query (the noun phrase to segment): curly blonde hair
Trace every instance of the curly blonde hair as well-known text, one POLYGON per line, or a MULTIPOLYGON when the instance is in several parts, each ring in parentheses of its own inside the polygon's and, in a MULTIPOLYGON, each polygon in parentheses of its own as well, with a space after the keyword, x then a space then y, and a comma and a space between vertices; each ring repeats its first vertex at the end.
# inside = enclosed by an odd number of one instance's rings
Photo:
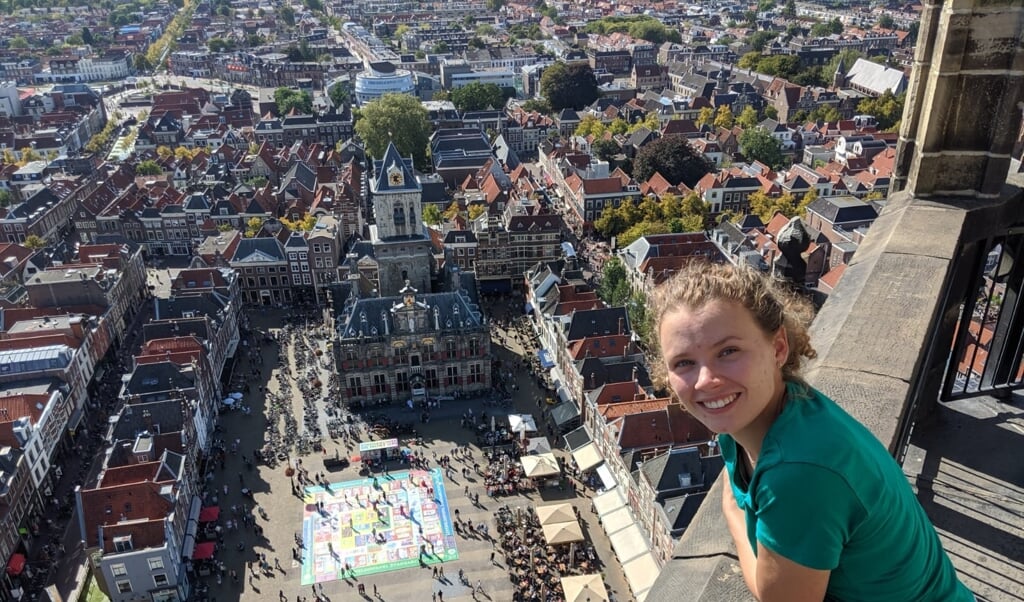
POLYGON ((734 301, 748 310, 766 335, 770 336, 781 327, 785 327, 790 354, 781 368, 784 380, 804 384, 799 372, 804 359, 813 359, 817 355, 810 341, 808 327, 814 315, 813 305, 786 287, 785 283, 764 275, 753 268, 696 260, 687 263, 683 268, 655 290, 653 304, 655 324, 653 374, 656 387, 670 390, 667 371, 660 344, 660 329, 665 315, 679 308, 698 309, 715 300, 734 301))

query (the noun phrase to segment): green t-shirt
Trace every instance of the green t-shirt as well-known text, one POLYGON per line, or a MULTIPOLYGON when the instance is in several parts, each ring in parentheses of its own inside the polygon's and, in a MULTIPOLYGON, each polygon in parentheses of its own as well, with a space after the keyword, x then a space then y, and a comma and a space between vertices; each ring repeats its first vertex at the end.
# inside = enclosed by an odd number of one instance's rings
POLYGON ((787 404, 766 435, 747 488, 737 476, 737 444, 729 435, 719 435, 723 458, 733 483, 734 496, 746 516, 748 537, 756 555, 758 542, 782 556, 806 567, 831 571, 827 595, 845 602, 972 602, 975 596, 961 583, 934 530, 901 469, 877 438, 836 404, 816 390, 787 383, 787 404))

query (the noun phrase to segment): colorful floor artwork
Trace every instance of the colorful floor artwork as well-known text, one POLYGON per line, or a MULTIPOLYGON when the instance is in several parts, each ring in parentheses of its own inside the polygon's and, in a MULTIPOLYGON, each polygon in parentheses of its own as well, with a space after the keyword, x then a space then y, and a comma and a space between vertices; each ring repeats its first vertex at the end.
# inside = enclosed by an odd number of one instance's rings
POLYGON ((303 525, 303 549, 301 583, 305 585, 407 568, 456 560, 458 555, 441 469, 396 472, 389 475, 331 484, 328 490, 320 486, 306 488, 303 525))

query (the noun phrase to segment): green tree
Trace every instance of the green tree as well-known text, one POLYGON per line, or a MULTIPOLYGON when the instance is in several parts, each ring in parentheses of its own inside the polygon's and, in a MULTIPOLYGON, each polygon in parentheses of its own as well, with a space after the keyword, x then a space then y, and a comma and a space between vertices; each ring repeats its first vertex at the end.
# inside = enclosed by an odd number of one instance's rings
POLYGON ((575 135, 583 137, 592 135, 597 136, 602 136, 606 129, 605 124, 595 116, 587 113, 581 120, 574 133, 575 135))
POLYGON ((443 214, 444 218, 449 221, 456 219, 462 212, 462 209, 458 201, 452 201, 449 205, 445 210, 443 214))
POLYGON ((431 48, 431 54, 443 54, 449 52, 449 48, 448 43, 442 40, 434 44, 431 48))
POLYGON ((778 168, 784 165, 784 159, 781 147, 781 142, 764 129, 759 127, 745 129, 739 140, 740 148, 745 158, 749 161, 759 161, 773 168, 778 168))
POLYGON ((895 96, 891 90, 886 90, 879 98, 866 98, 860 101, 857 108, 859 114, 873 115, 878 121, 879 130, 894 131, 898 130, 903 111, 905 100, 905 93, 895 96))
POLYGON ((289 114, 293 108, 300 114, 312 114, 312 98, 308 92, 296 90, 286 87, 278 87, 274 93, 274 98, 278 113, 278 115, 283 116, 289 114))
POLYGON ((88 27, 83 27, 81 34, 83 44, 91 45, 95 44, 95 40, 93 35, 88 27))
POLYGON ((623 306, 629 298, 631 293, 625 266, 618 257, 613 257, 605 263, 602 272, 600 284, 597 291, 600 298, 611 307, 623 306))
POLYGON ((641 221, 628 229, 617 237, 617 246, 621 248, 628 245, 642 237, 663 234, 667 234, 672 232, 670 226, 665 222, 657 222, 641 221))
POLYGON ((443 221, 443 215, 439 207, 435 203, 430 203, 424 205, 422 212, 422 218, 427 224, 436 226, 441 224, 443 221))
POLYGON ((289 27, 293 27, 295 24, 295 11, 289 4, 283 4, 278 10, 278 17, 289 27))
POLYGON ((706 106, 701 108, 695 123, 698 127, 702 127, 706 125, 711 125, 715 119, 715 111, 711 106, 706 106))
POLYGON ((35 234, 29 234, 26 238, 22 245, 30 249, 36 250, 44 248, 47 246, 46 240, 35 234))
POLYGON ((500 87, 493 83, 482 84, 476 81, 465 86, 451 90, 450 99, 459 111, 472 111, 483 110, 488 108, 499 109, 504 106, 504 95, 500 87))
POLYGON ((567 64, 563 62, 558 62, 548 67, 542 75, 539 86, 542 93, 554 111, 569 107, 579 110, 595 101, 599 95, 596 77, 588 64, 582 63, 567 64))
POLYGON ((537 112, 543 114, 549 114, 552 112, 552 108, 546 99, 528 99, 521 104, 521 108, 525 111, 532 112, 537 112))
MULTIPOLYGON (((595 230, 605 238, 610 238, 617 235, 629 227, 631 223, 627 221, 626 215, 618 208, 611 206, 605 208, 593 223, 595 230)), ((628 201, 622 204, 629 204, 628 201)))
POLYGON ((633 177, 640 182, 646 181, 657 172, 672 184, 682 183, 691 188, 706 174, 713 170, 713 165, 707 158, 696 152, 683 136, 670 136, 660 138, 642 147, 637 154, 634 164, 633 177))
POLYGON ((722 128, 729 129, 733 127, 735 120, 730 105, 721 105, 716 112, 714 120, 714 126, 717 128, 722 128))
POLYGON ((145 160, 136 165, 136 174, 146 176, 146 175, 153 176, 162 174, 162 169, 156 161, 150 160, 145 160))
POLYGON ((487 209, 486 205, 482 203, 473 203, 468 208, 468 216, 469 220, 475 220, 481 216, 487 209))
POLYGON ((792 195, 787 193, 777 197, 772 197, 766 194, 759 190, 749 195, 748 200, 750 207, 750 213, 759 217, 766 225, 778 211, 787 217, 792 217, 796 216, 798 212, 795 200, 792 195))
POLYGON ((786 0, 786 1, 781 11, 782 16, 788 19, 792 19, 796 18, 797 14, 795 0, 786 0))
POLYGON ((0 189, 0 207, 6 207, 10 206, 12 201, 12 197, 10 191, 5 189, 0 189))
MULTIPOLYGON (((616 135, 620 135, 628 133, 630 130, 630 126, 622 117, 614 119, 608 126, 606 130, 616 135)), ((651 114, 657 119, 656 115, 651 114)), ((656 131, 653 128, 652 131, 656 131)))
POLYGON ((217 226, 217 230, 220 232, 228 232, 233 230, 234 229, 232 225, 228 223, 223 223, 217 226))
POLYGON ((329 97, 333 106, 339 108, 349 104, 351 97, 348 87, 343 84, 339 83, 332 86, 329 90, 329 97))
POLYGON ((616 155, 621 152, 621 149, 615 141, 610 139, 598 139, 593 142, 591 149, 595 157, 602 161, 609 161, 616 155))
POLYGON ((147 72, 152 70, 153 66, 145 54, 138 53, 134 55, 132 60, 134 69, 138 72, 147 72))
POLYGON ((777 33, 770 31, 758 31, 747 37, 746 42, 753 50, 759 53, 763 51, 766 46, 777 37, 777 33))
POLYGON ((878 26, 883 29, 894 29, 895 25, 894 19, 888 14, 884 14, 879 17, 877 22, 878 26))
POLYGON ((10 39, 8 43, 8 47, 12 49, 26 49, 29 47, 29 43, 25 37, 21 35, 16 35, 10 39))
POLYGON ((365 144, 367 152, 375 158, 382 158, 389 142, 393 142, 400 153, 404 156, 412 155, 415 164, 420 170, 428 169, 427 146, 431 129, 427 111, 415 97, 405 94, 386 94, 381 97, 368 103, 359 110, 359 119, 355 125, 355 131, 365 144))
POLYGON ((489 11, 498 11, 505 4, 504 0, 486 0, 486 5, 489 11))
POLYGON ((817 189, 812 187, 807 193, 805 193, 796 207, 796 213, 801 216, 805 215, 807 207, 817 199, 818 197, 817 189))
POLYGON ((812 121, 819 121, 833 123, 840 120, 841 117, 839 112, 833 105, 819 105, 812 110, 808 115, 808 118, 812 121))
POLYGON ((264 221, 259 217, 251 217, 246 223, 246 229, 243 235, 247 238, 255 237, 262 227, 264 221))
POLYGON ((759 117, 756 110, 752 106, 748 105, 743 110, 740 115, 736 119, 736 124, 739 125, 745 129, 752 128, 759 122, 759 117))

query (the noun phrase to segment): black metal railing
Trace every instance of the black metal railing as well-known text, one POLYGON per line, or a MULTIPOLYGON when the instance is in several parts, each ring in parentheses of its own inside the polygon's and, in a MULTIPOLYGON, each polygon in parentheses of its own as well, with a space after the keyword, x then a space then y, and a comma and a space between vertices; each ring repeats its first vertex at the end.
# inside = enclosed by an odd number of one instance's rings
POLYGON ((947 360, 940 399, 951 400, 986 395, 1001 396, 1024 387, 1024 366, 1021 359, 1024 354, 1024 300, 1021 296, 1024 288, 1024 224, 1005 229, 1003 234, 963 245, 961 255, 954 268, 954 280, 966 279, 965 293, 958 299, 947 299, 946 310, 959 309, 951 352, 947 360))

